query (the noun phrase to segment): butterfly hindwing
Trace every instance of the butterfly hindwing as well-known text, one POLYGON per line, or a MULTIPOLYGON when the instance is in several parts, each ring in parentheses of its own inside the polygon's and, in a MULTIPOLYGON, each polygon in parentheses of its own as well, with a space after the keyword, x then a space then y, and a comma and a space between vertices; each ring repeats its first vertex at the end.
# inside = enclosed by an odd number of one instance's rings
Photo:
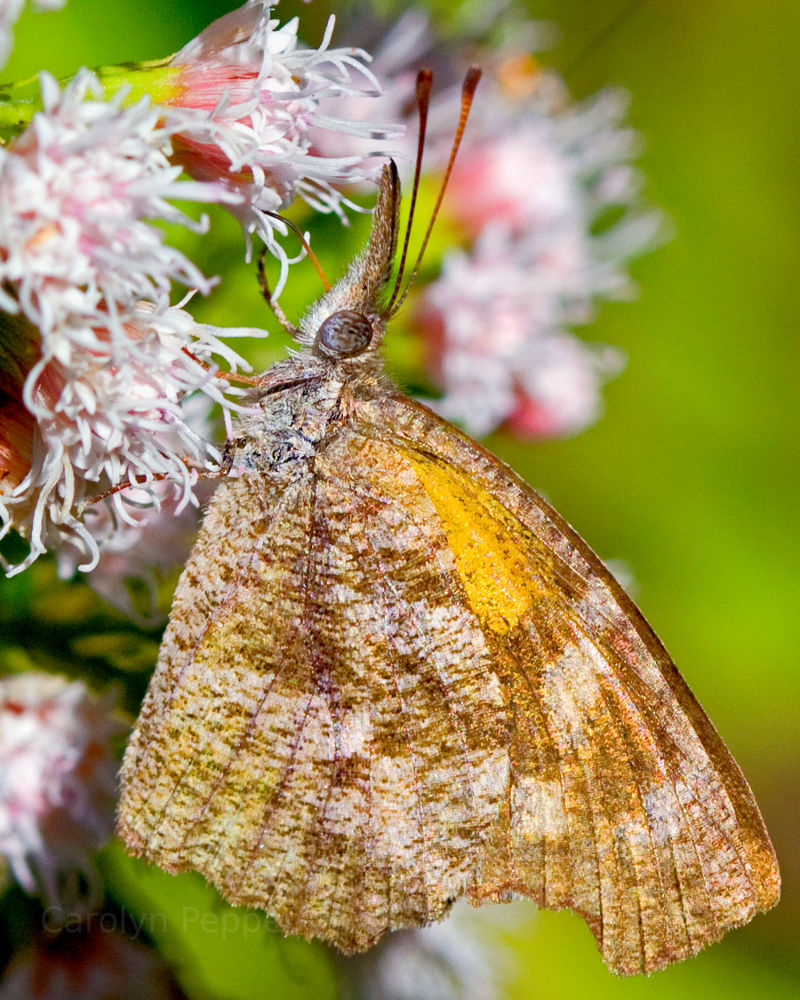
POLYGON ((205 525, 179 586, 158 667, 124 762, 120 830, 130 847, 171 871, 199 869, 233 902, 265 907, 287 932, 325 937, 347 951, 369 947, 389 928, 421 924, 437 918, 474 883, 485 840, 505 802, 508 728, 502 690, 485 680, 492 666, 482 634, 459 588, 455 565, 446 574, 430 554, 439 546, 445 559, 448 546, 431 507, 418 512, 315 470, 297 470, 297 476, 249 475, 223 485, 207 513, 205 525), (218 583, 210 594, 200 582, 210 574, 218 583), (259 540, 244 547, 243 536, 259 540))

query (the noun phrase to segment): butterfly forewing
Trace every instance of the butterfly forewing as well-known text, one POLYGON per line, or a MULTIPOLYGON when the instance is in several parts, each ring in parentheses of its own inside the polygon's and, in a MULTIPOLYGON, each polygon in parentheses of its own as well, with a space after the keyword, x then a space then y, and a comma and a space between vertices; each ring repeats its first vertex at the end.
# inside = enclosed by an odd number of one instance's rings
POLYGON ((360 423, 384 422, 384 432, 406 451, 443 524, 471 607, 476 611, 511 712, 509 861, 501 863, 503 844, 486 867, 490 875, 469 891, 473 899, 495 898, 509 889, 531 895, 544 905, 578 909, 592 927, 610 967, 622 972, 647 971, 694 952, 777 901, 780 884, 774 854, 751 792, 741 772, 641 614, 575 532, 531 489, 486 451, 417 404, 401 397, 375 408, 366 402, 360 423))
POLYGON ((524 893, 546 907, 572 907, 587 920, 611 968, 624 973, 647 971, 692 953, 777 899, 778 871, 760 815, 742 775, 642 617, 588 548, 540 498, 492 456, 420 406, 395 394, 355 393, 342 408, 350 415, 307 462, 279 471, 250 474, 221 486, 181 582, 158 668, 125 762, 120 827, 129 845, 169 870, 198 869, 231 901, 264 907, 286 931, 324 938, 347 952, 368 947, 386 930, 435 920, 463 893, 476 903, 524 893))

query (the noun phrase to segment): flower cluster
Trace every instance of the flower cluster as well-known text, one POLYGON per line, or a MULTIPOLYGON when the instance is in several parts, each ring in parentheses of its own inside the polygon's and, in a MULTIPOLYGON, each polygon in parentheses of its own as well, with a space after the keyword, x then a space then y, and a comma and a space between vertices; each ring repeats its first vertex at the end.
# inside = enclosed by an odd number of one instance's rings
MULTIPOLYGON (((56 534, 81 542, 88 565, 98 558, 97 539, 74 514, 78 504, 116 485, 166 478, 176 481, 187 499, 191 483, 186 460, 202 465, 216 460, 215 450, 186 422, 181 403, 186 394, 198 389, 221 402, 222 384, 207 363, 213 353, 233 367, 240 361, 209 328, 198 325, 168 298, 173 280, 207 291, 210 284, 186 257, 166 244, 161 231, 149 223, 154 219, 195 225, 170 204, 168 198, 205 196, 203 185, 176 180, 181 169, 168 163, 165 150, 170 131, 161 124, 159 112, 143 103, 124 108, 119 100, 99 101, 98 83, 90 73, 81 73, 62 93, 51 78, 42 78, 43 111, 9 148, 0 150, 0 217, 3 223, 0 259, 0 307, 5 312, 0 369, 0 518, 29 537, 31 552, 24 565, 49 546, 56 534)), ((119 519, 131 520, 119 494, 111 501, 119 519)))
POLYGON ((627 260, 652 244, 659 225, 656 215, 637 212, 638 177, 630 162, 637 149, 636 135, 622 125, 627 102, 622 94, 609 90, 582 104, 570 105, 556 79, 531 66, 524 99, 501 83, 483 93, 453 172, 445 210, 466 236, 467 246, 445 256, 441 277, 426 289, 416 316, 428 339, 433 377, 443 393, 436 406, 447 417, 461 422, 473 433, 481 436, 504 424, 520 436, 547 437, 579 432, 599 416, 601 383, 622 366, 620 353, 610 348, 585 344, 568 329, 591 320, 597 300, 628 296, 631 286, 624 268, 627 260), (621 217, 604 229, 601 220, 614 211, 621 217))
POLYGON ((82 682, 45 674, 27 673, 0 679, 0 854, 5 856, 17 881, 28 893, 41 895, 48 905, 61 907, 64 911, 77 912, 96 904, 97 879, 89 853, 103 845, 111 834, 116 796, 116 759, 110 740, 126 728, 111 715, 112 699, 94 697, 82 682))
POLYGON ((242 329, 219 330, 195 323, 186 311, 169 303, 174 282, 206 294, 213 285, 186 256, 170 246, 153 222, 170 222, 202 230, 208 220, 196 222, 173 206, 174 199, 225 204, 281 260, 281 286, 290 261, 274 235, 286 228, 273 214, 300 194, 318 210, 342 212, 343 200, 332 184, 362 176, 359 155, 325 157, 312 150, 312 135, 323 129, 378 135, 382 130, 320 113, 320 100, 378 90, 362 51, 330 49, 330 27, 318 50, 298 48, 296 20, 280 28, 263 0, 249 0, 243 7, 220 19, 171 59, 135 70, 106 68, 99 77, 83 70, 62 90, 46 73, 41 76, 41 109, 0 155, 0 417, 0 536, 13 527, 30 540, 30 554, 15 569, 23 568, 45 550, 69 542, 71 556, 62 565, 95 566, 103 544, 131 543, 144 505, 160 500, 154 484, 167 480, 183 505, 194 500, 195 469, 217 468, 219 457, 208 430, 187 419, 186 400, 197 391, 228 409, 235 408, 228 382, 216 373, 219 360, 229 372, 245 364, 219 337, 261 333, 242 329))

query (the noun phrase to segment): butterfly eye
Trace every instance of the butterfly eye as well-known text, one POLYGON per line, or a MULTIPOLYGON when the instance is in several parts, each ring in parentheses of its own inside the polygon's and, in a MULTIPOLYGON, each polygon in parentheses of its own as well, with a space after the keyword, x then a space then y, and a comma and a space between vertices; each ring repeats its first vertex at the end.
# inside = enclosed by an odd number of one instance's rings
POLYGON ((316 350, 324 356, 336 359, 352 357, 362 353, 368 348, 372 338, 372 322, 363 314, 353 310, 341 310, 327 317, 320 326, 317 332, 315 346, 316 350))

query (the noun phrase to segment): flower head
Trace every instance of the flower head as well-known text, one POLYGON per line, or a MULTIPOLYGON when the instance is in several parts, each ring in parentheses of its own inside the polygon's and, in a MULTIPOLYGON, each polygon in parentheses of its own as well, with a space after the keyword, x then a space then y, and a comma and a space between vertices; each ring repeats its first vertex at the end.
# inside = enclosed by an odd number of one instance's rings
POLYGON ((44 109, 8 149, 0 149, 0 214, 2 238, 0 257, 0 308, 7 312, 22 312, 46 334, 76 317, 97 321, 114 332, 115 307, 141 301, 159 302, 175 280, 206 292, 211 285, 189 259, 166 244, 162 232, 149 223, 153 219, 198 226, 170 204, 168 198, 211 198, 209 188, 176 180, 180 170, 168 161, 170 130, 161 125, 159 113, 144 102, 123 108, 120 98, 105 103, 97 78, 83 71, 61 92, 53 78, 43 74, 41 84, 44 109))
POLYGON ((0 852, 7 858, 16 879, 27 892, 42 895, 47 903, 73 909, 93 905, 97 881, 90 859, 91 853, 107 840, 113 828, 117 763, 110 742, 125 727, 111 715, 111 699, 94 697, 82 682, 33 672, 0 679, 0 852), (81 876, 89 886, 89 899, 82 898, 81 876))
POLYGON ((636 136, 622 124, 626 107, 625 95, 608 90, 579 105, 570 104, 558 79, 517 58, 513 84, 489 86, 476 101, 443 209, 464 235, 466 247, 446 255, 441 277, 425 289, 417 315, 430 350, 433 379, 443 392, 437 408, 478 436, 504 425, 523 436, 550 436, 576 433, 597 419, 602 382, 621 368, 621 354, 608 348, 585 344, 568 331, 571 326, 589 322, 600 299, 627 297, 632 289, 625 269, 628 259, 652 245, 660 223, 655 214, 638 211, 639 181, 630 161, 637 148, 636 136), (609 225, 605 220, 614 212, 618 218, 609 225))
POLYGON ((177 307, 146 308, 141 306, 118 318, 117 337, 110 337, 107 326, 86 326, 78 322, 64 324, 38 343, 38 353, 11 408, 0 418, 0 440, 10 457, 4 464, 10 470, 0 484, 0 517, 5 523, 4 532, 12 527, 28 538, 32 551, 21 567, 61 540, 70 541, 83 552, 82 569, 95 566, 101 547, 119 525, 137 522, 136 506, 159 500, 152 495, 154 484, 167 480, 172 493, 182 497, 182 505, 192 501, 195 479, 190 466, 217 468, 220 455, 204 434, 199 433, 185 410, 190 392, 200 390, 213 399, 233 405, 221 396, 222 384, 202 360, 216 354, 235 366, 239 358, 217 339, 214 329, 197 324, 189 314, 177 307), (82 517, 77 516, 80 508, 108 490, 129 484, 139 486, 138 497, 115 491, 103 504, 90 503, 82 517))
POLYGON ((217 20, 172 57, 170 83, 159 93, 159 100, 184 112, 186 124, 173 141, 173 159, 193 177, 221 184, 230 196, 230 210, 241 219, 247 233, 257 233, 283 262, 285 275, 286 255, 276 242, 275 231, 286 232, 274 215, 299 195, 318 211, 342 213, 346 202, 335 186, 363 178, 362 155, 324 156, 313 142, 320 130, 381 139, 393 130, 321 111, 322 102, 332 112, 352 95, 378 95, 381 86, 367 67, 369 56, 360 49, 331 49, 332 19, 317 50, 299 47, 296 18, 282 26, 270 17, 270 5, 264 0, 250 0, 241 7, 217 20))
MULTIPOLYGON (((582 343, 569 329, 593 319, 598 301, 630 295, 627 260, 652 246, 659 224, 656 214, 638 210, 640 181, 632 162, 639 146, 636 134, 624 124, 627 101, 623 92, 607 90, 580 104, 572 104, 562 81, 535 61, 529 50, 543 47, 549 36, 546 26, 528 21, 515 23, 500 51, 482 50, 478 61, 488 69, 477 92, 442 209, 464 245, 445 256, 440 278, 420 290, 413 323, 425 347, 429 378, 443 395, 433 406, 478 436, 503 426, 522 436, 537 437, 578 433, 601 413, 601 385, 622 366, 621 353, 607 347, 582 343)), ((435 93, 429 110, 424 170, 442 171, 448 159, 460 102, 460 88, 447 84, 460 77, 457 54, 439 52, 428 16, 412 9, 375 49, 374 69, 384 85, 383 111, 397 117, 411 115, 412 74, 408 65, 422 52, 446 86, 435 93)), ((347 108, 364 113, 353 98, 347 108)), ((406 146, 406 169, 414 160, 406 146)))
MULTIPOLYGON (((216 450, 190 427, 183 411, 184 400, 195 389, 228 406, 209 360, 214 354, 233 368, 244 362, 217 339, 215 331, 195 323, 190 315, 167 300, 173 280, 207 291, 211 285, 187 258, 166 244, 151 219, 191 223, 165 199, 176 197, 209 197, 209 186, 176 180, 179 169, 167 160, 170 130, 146 103, 124 108, 119 99, 108 103, 96 100, 99 84, 91 74, 83 73, 61 93, 52 79, 43 78, 44 109, 10 148, 0 150, 0 303, 5 314, 0 332, 0 388, 4 405, 0 425, 0 522, 30 538, 31 552, 26 564, 61 534, 81 540, 87 566, 96 562, 99 544, 75 513, 81 502, 129 482, 144 485, 161 478, 177 483, 184 500, 190 499, 192 480, 186 462, 202 467, 219 459, 216 450)), ((110 500, 118 520, 131 520, 119 494, 110 500)))

